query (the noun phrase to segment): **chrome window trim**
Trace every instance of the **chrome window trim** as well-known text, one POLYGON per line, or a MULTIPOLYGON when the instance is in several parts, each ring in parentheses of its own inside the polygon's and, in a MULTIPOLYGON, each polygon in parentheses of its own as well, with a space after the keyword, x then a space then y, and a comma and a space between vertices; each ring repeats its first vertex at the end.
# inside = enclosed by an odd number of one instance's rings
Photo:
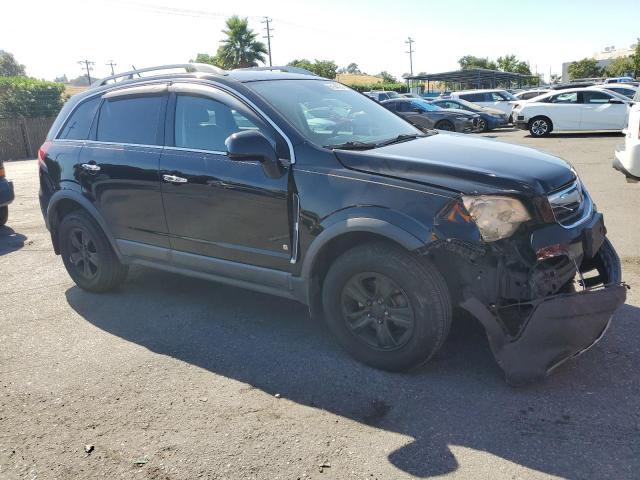
POLYGON ((180 151, 199 153, 208 154, 220 155, 227 156, 227 152, 225 151, 205 150, 201 149, 189 148, 185 147, 165 146, 165 150, 180 151))

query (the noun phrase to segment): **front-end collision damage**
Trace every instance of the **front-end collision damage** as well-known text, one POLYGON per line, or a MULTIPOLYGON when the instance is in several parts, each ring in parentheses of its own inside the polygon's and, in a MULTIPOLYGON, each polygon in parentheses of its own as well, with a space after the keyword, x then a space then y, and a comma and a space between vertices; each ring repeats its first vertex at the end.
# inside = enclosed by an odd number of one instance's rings
POLYGON ((561 363, 581 353, 596 343, 606 330, 614 313, 625 302, 627 286, 622 282, 620 260, 607 238, 601 214, 596 212, 578 227, 569 230, 556 223, 538 222, 524 226, 512 237, 496 242, 483 242, 477 229, 464 209, 454 204, 443 211, 434 227, 433 242, 420 253, 429 256, 438 265, 457 294, 456 303, 479 320, 486 330, 491 349, 509 384, 520 385, 539 380, 561 363))

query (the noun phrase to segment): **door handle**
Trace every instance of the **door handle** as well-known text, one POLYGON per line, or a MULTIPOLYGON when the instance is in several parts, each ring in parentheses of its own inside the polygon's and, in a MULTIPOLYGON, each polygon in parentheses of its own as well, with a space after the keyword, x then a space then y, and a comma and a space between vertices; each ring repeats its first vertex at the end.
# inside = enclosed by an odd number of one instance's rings
POLYGON ((99 165, 93 164, 89 164, 85 163, 80 166, 85 170, 89 172, 95 173, 101 170, 101 168, 99 165))
POLYGON ((163 174, 163 179, 165 182, 177 184, 186 183, 189 181, 186 178, 173 175, 163 174))

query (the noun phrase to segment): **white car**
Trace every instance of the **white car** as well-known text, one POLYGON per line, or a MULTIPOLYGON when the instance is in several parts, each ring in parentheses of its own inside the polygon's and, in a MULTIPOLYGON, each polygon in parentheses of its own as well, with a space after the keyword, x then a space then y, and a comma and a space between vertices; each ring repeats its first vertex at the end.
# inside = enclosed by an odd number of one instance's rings
POLYGON ((640 90, 634 98, 635 104, 631 106, 629 111, 628 122, 624 146, 619 147, 616 151, 613 163, 614 168, 624 174, 628 182, 636 182, 640 181, 640 90))
POLYGON ((639 88, 631 84, 617 83, 611 83, 607 84, 596 85, 590 88, 603 89, 608 90, 625 96, 631 99, 635 96, 639 89, 639 88))
POLYGON ((551 90, 547 89, 536 88, 536 89, 525 90, 514 94, 517 100, 529 100, 536 97, 549 92, 551 90))
POLYGON ((467 101, 475 104, 500 110, 509 117, 511 113, 513 106, 511 102, 518 100, 516 97, 507 91, 502 89, 487 89, 483 90, 472 90, 452 92, 450 98, 466 100, 467 101))
POLYGON ((539 97, 526 101, 514 108, 513 115, 514 125, 520 129, 529 130, 532 136, 537 137, 546 136, 552 132, 581 131, 622 131, 626 125, 630 99, 618 94, 602 89, 595 89, 588 87, 552 91, 539 97))

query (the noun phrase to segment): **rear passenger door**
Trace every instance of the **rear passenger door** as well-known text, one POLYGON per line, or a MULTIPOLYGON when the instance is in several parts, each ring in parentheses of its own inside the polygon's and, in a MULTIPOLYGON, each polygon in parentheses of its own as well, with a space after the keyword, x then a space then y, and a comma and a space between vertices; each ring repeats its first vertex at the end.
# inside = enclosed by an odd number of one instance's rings
POLYGON ((564 92, 555 95, 549 98, 548 106, 545 105, 547 113, 551 120, 555 130, 581 130, 582 106, 578 100, 578 92, 564 92))
POLYGON ((288 270, 292 251, 288 207, 288 167, 284 167, 280 178, 267 178, 261 163, 232 161, 227 157, 225 141, 231 134, 248 129, 258 130, 271 140, 280 158, 288 158, 289 153, 283 139, 252 110, 233 96, 217 88, 202 85, 176 84, 172 86, 167 121, 167 145, 161 159, 162 190, 174 261, 180 267, 216 272, 221 268, 217 259, 282 270, 288 270))
POLYGON ((167 95, 167 85, 155 85, 117 89, 102 96, 102 102, 88 140, 81 151, 77 174, 84 193, 92 201, 111 229, 123 253, 134 254, 140 250, 142 244, 168 248, 169 245, 162 201, 158 168, 162 149, 167 95))

